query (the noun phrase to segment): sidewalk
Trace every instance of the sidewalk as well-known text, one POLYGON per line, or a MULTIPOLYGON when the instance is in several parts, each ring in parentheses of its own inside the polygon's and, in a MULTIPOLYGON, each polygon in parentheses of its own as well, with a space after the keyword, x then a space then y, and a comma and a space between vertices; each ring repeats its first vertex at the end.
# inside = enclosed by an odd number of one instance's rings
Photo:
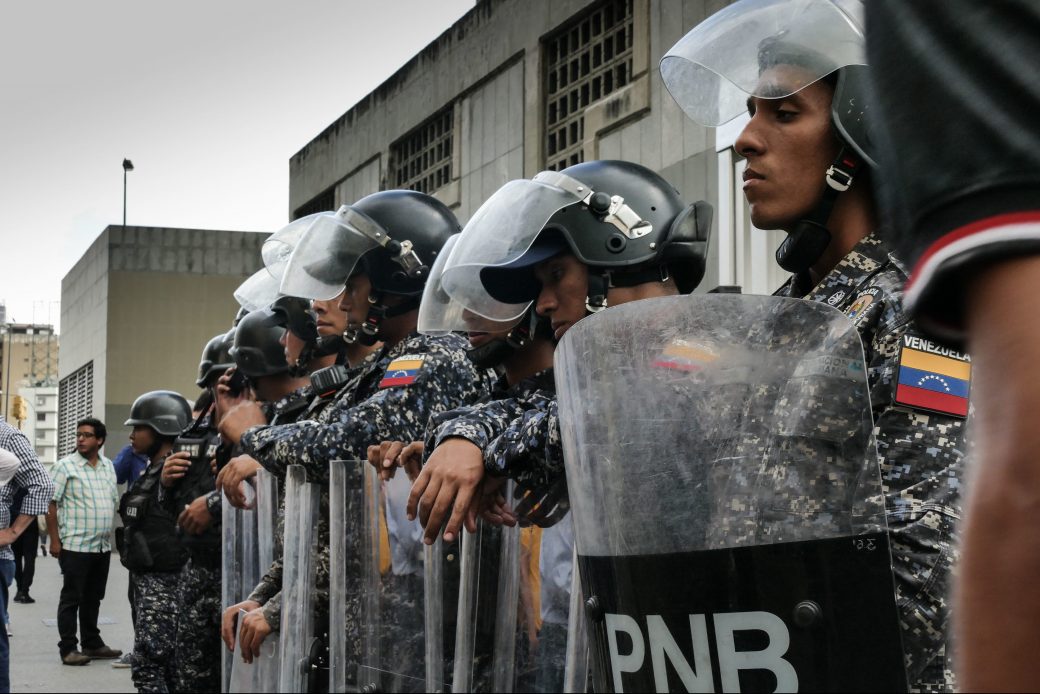
MULTIPOLYGON (((63 666, 59 659, 57 644, 59 639, 56 626, 46 626, 44 619, 54 624, 62 579, 56 558, 37 557, 36 573, 30 593, 37 603, 27 605, 9 602, 14 635, 11 639, 11 692, 135 692, 128 669, 113 669, 110 660, 99 660, 82 667, 63 666)), ((99 626, 103 638, 109 646, 126 651, 132 644, 133 634, 127 597, 128 573, 119 562, 117 553, 113 553, 105 599, 101 603, 99 626)), ((12 584, 10 594, 13 599, 16 587, 12 584)))

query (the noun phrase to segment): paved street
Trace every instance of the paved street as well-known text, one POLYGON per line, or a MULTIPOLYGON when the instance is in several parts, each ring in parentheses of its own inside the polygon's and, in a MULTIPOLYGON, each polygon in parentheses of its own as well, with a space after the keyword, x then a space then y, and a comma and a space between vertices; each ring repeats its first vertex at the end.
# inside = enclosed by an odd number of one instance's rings
MULTIPOLYGON (((56 626, 47 626, 44 619, 53 625, 62 581, 57 561, 50 557, 37 557, 35 580, 30 592, 36 603, 27 605, 10 602, 10 609, 14 635, 11 641, 11 692, 134 692, 129 669, 113 669, 110 661, 95 661, 83 667, 64 666, 60 662, 57 649, 58 635, 56 626)), ((101 633, 107 644, 126 651, 131 645, 133 636, 129 606, 126 598, 128 575, 113 552, 105 601, 102 601, 99 620, 101 633)), ((16 588, 12 584, 11 597, 16 588)))

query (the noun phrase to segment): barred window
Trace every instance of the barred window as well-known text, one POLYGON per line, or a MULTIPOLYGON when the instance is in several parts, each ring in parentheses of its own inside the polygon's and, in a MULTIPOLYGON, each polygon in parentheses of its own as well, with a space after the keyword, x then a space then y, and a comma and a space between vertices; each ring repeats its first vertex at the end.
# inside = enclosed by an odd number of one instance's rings
POLYGON ((72 453, 75 449, 75 436, 76 422, 84 418, 92 416, 93 392, 93 363, 90 362, 59 382, 59 427, 58 431, 59 457, 64 457, 72 453))
POLYGON ((545 134, 546 169, 559 170, 584 161, 584 112, 588 105, 627 85, 631 78, 633 62, 633 0, 609 0, 592 8, 579 18, 547 39, 545 45, 546 85, 545 134))
POLYGON ((293 220, 312 214, 333 210, 334 200, 334 188, 330 188, 315 197, 300 207, 296 209, 293 216, 293 220))
POLYGON ((452 180, 452 159, 454 116, 453 104, 436 114, 391 146, 391 170, 394 188, 410 189, 429 194, 434 192, 452 180))

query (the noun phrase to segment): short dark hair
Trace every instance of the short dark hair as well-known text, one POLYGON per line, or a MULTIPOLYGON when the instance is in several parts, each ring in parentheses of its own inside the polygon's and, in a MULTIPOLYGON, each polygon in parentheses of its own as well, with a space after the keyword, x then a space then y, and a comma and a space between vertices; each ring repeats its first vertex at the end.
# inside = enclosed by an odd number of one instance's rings
POLYGON ((88 417, 78 421, 76 425, 77 429, 82 426, 90 426, 93 428, 95 436, 100 440, 107 440, 107 429, 103 422, 93 417, 88 417))

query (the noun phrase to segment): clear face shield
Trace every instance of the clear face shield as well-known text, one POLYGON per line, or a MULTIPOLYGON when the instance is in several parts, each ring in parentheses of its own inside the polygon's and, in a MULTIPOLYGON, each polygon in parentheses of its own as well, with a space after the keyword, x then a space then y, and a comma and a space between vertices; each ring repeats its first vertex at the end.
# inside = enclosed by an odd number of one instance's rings
POLYGON ((234 296, 242 308, 250 312, 270 306, 281 294, 279 289, 289 258, 305 232, 318 217, 332 213, 317 213, 295 220, 270 236, 264 243, 261 250, 261 256, 265 266, 245 280, 234 292, 234 296))
POLYGON ((470 311, 493 322, 502 323, 519 320, 532 302, 508 304, 493 299, 480 281, 480 269, 506 265, 520 257, 529 250, 550 219, 558 212, 570 206, 588 202, 594 191, 577 180, 556 172, 545 171, 530 179, 509 181, 481 206, 466 225, 449 261, 442 273, 440 284, 446 294, 470 311))
MULTIPOLYGON (((520 320, 494 321, 476 313, 455 299, 445 291, 442 281, 445 268, 450 266, 452 254, 462 234, 457 234, 449 238, 434 264, 424 289, 418 317, 418 332, 429 335, 439 336, 454 332, 463 332, 508 333, 520 320)), ((485 307, 499 304, 494 313, 511 313, 515 308, 511 305, 502 304, 487 295, 481 305, 485 307)))
POLYGON ((329 300, 339 295, 347 279, 355 272, 361 256, 389 241, 385 232, 367 216, 344 205, 336 213, 319 215, 307 229, 288 261, 280 289, 282 294, 316 300, 329 300))
POLYGON ((740 0, 711 16, 689 32, 662 57, 660 68, 663 80, 671 95, 690 118, 708 127, 718 126, 746 112, 748 97, 785 98, 844 66, 866 64, 863 27, 863 9, 861 0, 740 0), (778 75, 769 69, 779 65, 797 66, 798 70, 786 70, 778 75))

